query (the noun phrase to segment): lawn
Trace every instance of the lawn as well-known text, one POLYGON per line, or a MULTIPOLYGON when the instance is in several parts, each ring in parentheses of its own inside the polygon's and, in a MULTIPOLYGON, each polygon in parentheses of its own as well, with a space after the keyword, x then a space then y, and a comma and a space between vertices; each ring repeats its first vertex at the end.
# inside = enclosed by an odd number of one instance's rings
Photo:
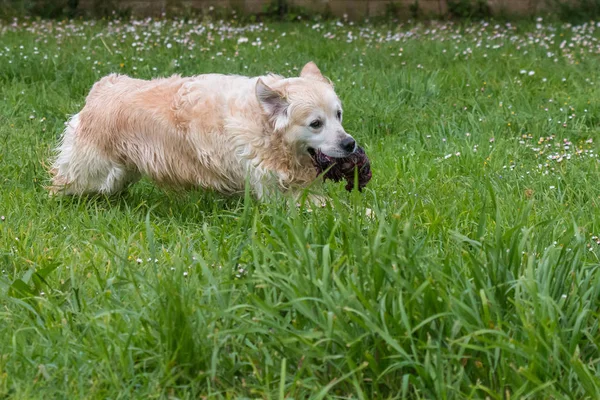
POLYGON ((544 21, 521 23, 352 24, 320 21, 242 25, 223 22, 148 19, 135 21, 9 21, 0 26, 0 399, 258 398, 455 399, 595 399, 600 397, 600 191, 599 176, 600 22, 575 26, 544 21), (93 82, 112 71, 145 78, 215 72, 257 75, 272 72, 293 76, 310 59, 333 81, 345 108, 345 127, 365 149, 372 162, 373 178, 363 193, 346 193, 343 184, 327 183, 323 189, 332 200, 325 209, 294 208, 278 197, 259 204, 247 195, 228 198, 208 191, 177 192, 155 187, 145 179, 118 197, 49 198, 46 191, 48 161, 68 116, 79 111, 93 82))

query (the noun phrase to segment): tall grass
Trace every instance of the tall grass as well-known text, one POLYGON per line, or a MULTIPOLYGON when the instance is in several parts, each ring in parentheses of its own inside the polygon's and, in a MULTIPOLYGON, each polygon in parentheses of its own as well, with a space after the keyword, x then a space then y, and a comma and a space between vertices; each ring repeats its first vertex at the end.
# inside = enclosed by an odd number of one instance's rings
POLYGON ((408 398, 419 399, 598 398, 600 394, 598 233, 600 224, 597 145, 595 26, 525 25, 340 26, 335 24, 276 24, 236 27, 225 24, 161 20, 137 22, 22 22, 1 26, 0 178, 0 398, 408 398), (372 161, 374 177, 364 193, 345 193, 343 185, 325 184, 330 203, 322 209, 295 208, 278 196, 259 205, 248 194, 228 199, 211 192, 172 193, 144 181, 116 197, 48 198, 43 187, 48 180, 44 166, 68 115, 79 110, 92 83, 108 72, 117 71, 140 77, 211 72, 258 74, 270 71, 291 75, 312 58, 333 81, 345 107, 345 126, 365 148, 372 161))

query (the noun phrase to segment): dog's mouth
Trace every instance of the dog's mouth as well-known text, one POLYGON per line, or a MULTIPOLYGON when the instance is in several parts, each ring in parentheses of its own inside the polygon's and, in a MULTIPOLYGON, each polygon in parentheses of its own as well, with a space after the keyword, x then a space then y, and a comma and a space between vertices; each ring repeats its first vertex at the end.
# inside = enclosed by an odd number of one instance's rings
POLYGON ((317 170, 318 175, 331 166, 334 161, 334 158, 328 156, 321 152, 320 150, 309 147, 307 150, 312 159, 314 165, 317 170))
POLYGON ((371 172, 369 159, 362 148, 357 147, 355 152, 346 157, 339 158, 327 156, 317 149, 309 148, 307 150, 312 160, 318 176, 324 172, 323 179, 330 179, 337 182, 343 179, 347 181, 346 189, 350 191, 354 185, 354 170, 358 168, 358 187, 360 191, 368 183, 372 176, 371 172))

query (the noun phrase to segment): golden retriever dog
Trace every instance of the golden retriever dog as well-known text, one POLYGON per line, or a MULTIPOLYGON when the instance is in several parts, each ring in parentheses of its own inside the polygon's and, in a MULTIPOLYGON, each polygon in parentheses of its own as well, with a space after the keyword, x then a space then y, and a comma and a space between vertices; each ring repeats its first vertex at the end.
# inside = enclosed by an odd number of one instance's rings
POLYGON ((342 128, 342 105, 331 83, 312 61, 303 67, 300 77, 289 78, 273 75, 252 78, 240 76, 209 74, 190 77, 175 76, 147 81, 113 73, 94 84, 81 111, 69 120, 51 170, 52 178, 51 192, 69 194, 101 193, 113 195, 145 176, 160 184, 178 187, 200 187, 230 194, 244 191, 246 181, 258 200, 277 190, 295 193, 316 179, 317 173, 310 154, 317 150, 330 157, 345 157, 354 152, 356 141, 342 128))

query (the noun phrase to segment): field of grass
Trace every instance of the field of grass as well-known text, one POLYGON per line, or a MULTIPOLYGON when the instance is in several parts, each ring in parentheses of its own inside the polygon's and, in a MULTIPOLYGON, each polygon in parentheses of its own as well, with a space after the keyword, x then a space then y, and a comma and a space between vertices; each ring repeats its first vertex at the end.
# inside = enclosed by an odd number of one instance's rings
POLYGON ((236 25, 220 22, 157 20, 123 21, 20 21, 0 24, 0 399, 258 398, 563 399, 600 398, 600 193, 599 174, 600 24, 500 23, 397 25, 358 25, 330 22, 236 25), (366 150, 372 162, 373 178, 364 193, 346 193, 341 183, 324 185, 332 204, 322 210, 295 209, 276 197, 260 205, 248 196, 230 198, 200 191, 179 193, 157 188, 145 180, 126 193, 117 197, 48 198, 46 163, 69 115, 78 112, 93 82, 113 71, 144 78, 217 72, 256 75, 269 71, 292 76, 310 59, 334 82, 345 109, 345 126, 366 150))

